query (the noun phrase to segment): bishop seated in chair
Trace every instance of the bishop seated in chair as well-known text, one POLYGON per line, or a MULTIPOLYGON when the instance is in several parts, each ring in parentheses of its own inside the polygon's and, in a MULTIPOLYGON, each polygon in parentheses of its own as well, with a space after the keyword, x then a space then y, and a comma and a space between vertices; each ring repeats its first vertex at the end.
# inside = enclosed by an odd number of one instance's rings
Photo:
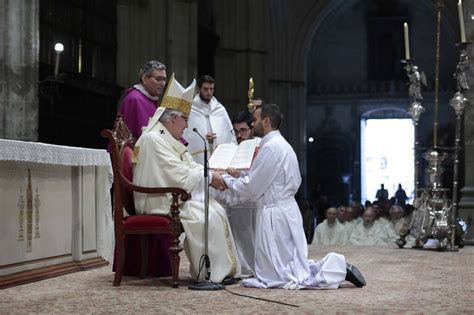
MULTIPOLYGON (((204 207, 205 186, 204 167, 193 160, 186 147, 180 140, 184 130, 188 126, 187 122, 190 113, 195 82, 185 89, 175 80, 173 76, 165 92, 162 103, 143 131, 136 145, 137 160, 134 171, 134 183, 141 186, 176 187, 182 188, 191 193, 191 199, 180 206, 180 217, 185 233, 184 248, 190 263, 191 275, 201 282, 205 277, 203 269, 200 273, 201 258, 204 253, 204 228, 205 224, 204 207)), ((208 254, 211 265, 210 281, 221 282, 226 278, 233 277, 240 277, 241 267, 238 259, 230 226, 224 209, 214 198, 209 197, 209 206, 208 254)), ((169 195, 135 193, 134 197, 136 211, 140 214, 163 214, 169 211, 169 195)), ((225 185, 220 174, 210 171, 208 176, 210 185, 217 189, 223 189, 225 185)))

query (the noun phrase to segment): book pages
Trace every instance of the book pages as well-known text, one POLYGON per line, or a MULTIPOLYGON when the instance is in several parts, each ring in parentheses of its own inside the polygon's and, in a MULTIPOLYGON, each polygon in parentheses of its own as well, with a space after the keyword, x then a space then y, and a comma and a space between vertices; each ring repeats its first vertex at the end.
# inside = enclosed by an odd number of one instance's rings
POLYGON ((227 144, 222 144, 217 147, 211 156, 209 160, 209 168, 214 169, 226 169, 232 167, 238 169, 248 169, 250 168, 255 155, 256 148, 258 143, 256 139, 250 139, 244 141, 237 145, 231 143, 227 144))
POLYGON ((209 168, 214 169, 227 169, 231 163, 231 162, 236 151, 237 151, 238 145, 230 143, 226 144, 219 144, 212 154, 208 161, 209 165, 209 168))
POLYGON ((250 139, 242 142, 239 145, 229 166, 238 169, 250 169, 253 160, 255 155, 255 151, 257 144, 256 139, 250 139))

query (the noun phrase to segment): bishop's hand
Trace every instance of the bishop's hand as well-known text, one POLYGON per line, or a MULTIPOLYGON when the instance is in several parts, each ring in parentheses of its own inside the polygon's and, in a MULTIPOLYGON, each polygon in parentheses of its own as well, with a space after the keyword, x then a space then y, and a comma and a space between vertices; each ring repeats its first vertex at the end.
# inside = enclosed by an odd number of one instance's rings
POLYGON ((211 186, 212 187, 221 191, 223 191, 228 188, 224 181, 219 173, 213 171, 212 174, 212 179, 210 184, 211 186))

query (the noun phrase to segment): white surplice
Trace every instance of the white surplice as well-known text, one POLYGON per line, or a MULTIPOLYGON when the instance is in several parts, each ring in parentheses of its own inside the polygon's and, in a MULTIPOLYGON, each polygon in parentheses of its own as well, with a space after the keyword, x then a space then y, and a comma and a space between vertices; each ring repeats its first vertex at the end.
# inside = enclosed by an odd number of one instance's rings
POLYGON ((370 227, 364 226, 363 222, 356 224, 353 230, 349 240, 349 245, 386 245, 383 236, 382 230, 381 228, 382 224, 374 222, 370 227))
MULTIPOLYGON (((218 194, 216 199, 221 202, 225 203, 225 207, 232 230, 238 255, 242 269, 242 277, 249 277, 255 275, 255 238, 256 224, 257 206, 255 201, 247 200, 242 202, 238 195, 232 194, 230 190, 226 190, 225 192, 218 194)), ((248 174, 248 171, 241 171, 239 176, 244 177, 248 174)), ((262 138, 257 137, 253 137, 259 145, 262 138)))
POLYGON ((326 219, 315 228, 315 232, 313 238, 312 245, 345 245, 348 240, 347 231, 345 226, 336 220, 333 225, 329 225, 327 219, 326 219))
POLYGON ((238 256, 241 264, 242 276, 245 277, 255 276, 255 243, 256 217, 257 211, 255 202, 248 201, 244 203, 226 207, 227 214, 234 238, 238 256))
POLYGON ((213 151, 219 144, 228 143, 237 143, 235 136, 231 132, 233 128, 227 112, 224 106, 218 102, 216 98, 212 97, 211 101, 208 104, 202 101, 198 93, 193 100, 191 112, 188 122, 188 127, 182 136, 189 142, 187 149, 197 163, 203 165, 204 161, 204 141, 193 131, 194 127, 206 139, 206 143, 208 150, 208 158, 213 151), (216 137, 210 146, 207 140, 206 136, 208 132, 216 133, 216 137))
MULTIPOLYGON (((402 218, 395 222, 391 221, 390 222, 385 224, 380 227, 382 232, 382 238, 387 245, 392 245, 396 244, 396 240, 400 239, 400 229, 404 226, 401 226, 408 223, 404 222, 405 218, 402 218)), ((409 235, 408 234, 405 238, 406 243, 405 246, 407 247, 411 247, 415 245, 415 240, 416 240, 413 236, 409 235)))
POLYGON ((243 280, 243 285, 251 287, 266 288, 277 287, 289 289, 312 288, 337 288, 341 282, 345 280, 346 272, 345 257, 339 254, 331 253, 320 261, 316 262, 307 259, 307 243, 303 228, 303 224, 300 211, 294 197, 301 183, 301 177, 296 155, 292 148, 282 136, 279 131, 272 131, 263 138, 260 144, 260 150, 247 176, 239 178, 224 175, 227 186, 243 199, 256 200, 258 208, 257 216, 255 250, 255 269, 256 277, 243 280))
POLYGON ((343 244, 345 245, 349 244, 349 240, 352 234, 352 232, 359 222, 357 221, 359 220, 353 220, 351 221, 347 221, 341 224, 344 228, 343 240, 343 244))
MULTIPOLYGON (((186 236, 183 246, 190 261, 191 276, 196 277, 199 267, 199 261, 204 252, 204 185, 203 166, 194 161, 184 145, 172 137, 166 128, 159 121, 151 130, 140 137, 137 143, 140 149, 137 163, 134 170, 134 183, 141 186, 152 187, 179 187, 191 192, 192 198, 180 206, 180 216, 186 236)), ((220 282, 227 276, 240 276, 240 264, 238 260, 232 234, 225 210, 214 198, 210 197, 209 202, 208 254, 211 264, 211 281, 220 282)), ((148 194, 134 193, 136 211, 141 214, 164 214, 169 212, 171 196, 159 194, 152 195, 148 194)), ((204 271, 201 271, 200 280, 204 280, 204 271)))

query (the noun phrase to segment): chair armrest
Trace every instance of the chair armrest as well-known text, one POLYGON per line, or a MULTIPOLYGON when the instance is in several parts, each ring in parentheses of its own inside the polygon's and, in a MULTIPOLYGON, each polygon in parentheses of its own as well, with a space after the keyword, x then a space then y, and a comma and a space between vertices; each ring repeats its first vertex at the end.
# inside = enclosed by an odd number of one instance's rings
POLYGON ((191 198, 191 193, 181 188, 175 187, 145 187, 136 185, 131 182, 124 176, 122 172, 120 172, 120 180, 122 185, 127 189, 136 192, 144 193, 161 194, 169 193, 176 194, 181 196, 181 201, 185 202, 191 198))

